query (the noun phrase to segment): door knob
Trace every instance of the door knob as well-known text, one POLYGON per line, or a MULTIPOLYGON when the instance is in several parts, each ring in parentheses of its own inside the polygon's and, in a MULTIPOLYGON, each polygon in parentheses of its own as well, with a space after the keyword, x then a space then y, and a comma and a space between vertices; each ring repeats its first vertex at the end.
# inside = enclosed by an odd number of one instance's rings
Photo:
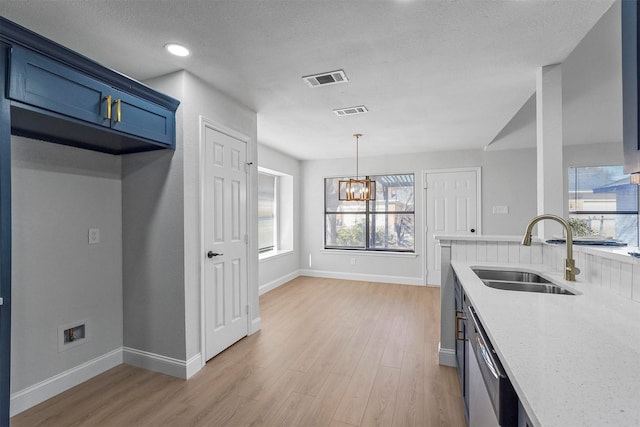
POLYGON ((207 257, 209 258, 218 257, 216 256, 221 256, 224 254, 220 253, 216 253, 212 251, 210 251, 207 253, 207 257))
POLYGON ((473 228, 471 229, 470 230, 471 233, 475 233, 476 230, 473 228))

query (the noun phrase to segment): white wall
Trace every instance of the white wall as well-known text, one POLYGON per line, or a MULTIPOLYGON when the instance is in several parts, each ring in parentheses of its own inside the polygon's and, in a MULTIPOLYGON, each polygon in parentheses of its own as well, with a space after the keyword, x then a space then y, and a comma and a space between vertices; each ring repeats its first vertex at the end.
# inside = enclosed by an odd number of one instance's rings
POLYGON ((529 218, 536 214, 536 162, 535 149, 491 151, 472 150, 401 155, 370 158, 360 158, 361 174, 414 173, 416 180, 416 232, 415 241, 416 256, 392 256, 377 254, 351 253, 347 254, 323 251, 324 239, 324 186, 323 177, 348 176, 353 174, 353 159, 306 161, 302 163, 302 186, 306 189, 301 193, 302 213, 302 236, 301 266, 306 274, 338 273, 341 277, 372 280, 369 275, 377 275, 381 281, 385 280, 411 284, 423 284, 425 258, 423 253, 424 195, 422 179, 422 172, 426 170, 480 166, 482 170, 482 233, 487 234, 519 234, 529 218), (509 206, 509 215, 494 215, 491 207, 495 205, 509 206), (356 264, 352 266, 349 260, 356 257, 356 264), (311 266, 307 263, 311 254, 311 266))
POLYGON ((12 182, 12 307, 11 392, 15 393, 121 347, 123 341, 122 318, 122 245, 120 157, 13 136, 11 140, 12 182), (85 319, 90 321, 89 338, 84 344, 58 353, 58 327, 85 319), (100 243, 88 245, 88 228, 100 228, 100 243))
POLYGON ((260 294, 270 290, 296 277, 300 268, 301 249, 300 216, 300 199, 301 165, 300 161, 287 155, 258 143, 258 166, 290 175, 293 180, 293 197, 291 201, 293 212, 293 222, 292 226, 293 236, 293 246, 292 250, 276 256, 260 260, 259 265, 259 276, 260 294))

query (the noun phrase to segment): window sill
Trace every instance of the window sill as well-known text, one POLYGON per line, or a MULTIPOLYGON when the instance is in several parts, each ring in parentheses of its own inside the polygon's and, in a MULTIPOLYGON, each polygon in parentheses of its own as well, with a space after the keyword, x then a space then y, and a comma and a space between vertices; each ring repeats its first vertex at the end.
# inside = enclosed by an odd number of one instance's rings
POLYGON ((293 253, 293 250, 273 250, 275 251, 271 251, 261 254, 259 254, 259 262, 261 262, 278 258, 288 255, 293 253))
POLYGON ((415 252, 405 252, 383 251, 373 251, 353 250, 331 249, 323 249, 320 251, 324 254, 339 255, 349 255, 381 257, 390 258, 388 257, 407 258, 415 258, 419 255, 415 252))

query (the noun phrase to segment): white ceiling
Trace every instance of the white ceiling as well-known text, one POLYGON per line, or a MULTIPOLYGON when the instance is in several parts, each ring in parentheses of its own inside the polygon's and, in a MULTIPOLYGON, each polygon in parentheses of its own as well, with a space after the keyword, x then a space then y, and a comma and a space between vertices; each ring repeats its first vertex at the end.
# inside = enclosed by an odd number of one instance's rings
POLYGON ((361 132, 361 156, 473 148, 481 148, 493 141, 535 91, 535 72, 538 67, 563 61, 615 0, 196 0, 59 0, 0 0, 1 15, 134 78, 142 80, 185 68, 258 113, 258 141, 302 160, 353 156, 353 133, 361 132), (310 89, 300 76, 343 68, 350 83, 310 89), (185 59, 171 57, 162 49, 166 42, 183 42, 193 53, 185 59), (338 118, 331 110, 363 104, 369 108, 369 114, 338 118))

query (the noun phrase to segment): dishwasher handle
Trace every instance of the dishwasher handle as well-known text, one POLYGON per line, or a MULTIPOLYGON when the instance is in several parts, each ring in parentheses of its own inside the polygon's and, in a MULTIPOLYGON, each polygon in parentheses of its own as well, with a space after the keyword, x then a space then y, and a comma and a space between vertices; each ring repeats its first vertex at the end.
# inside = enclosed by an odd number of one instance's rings
POLYGON ((496 366, 489 352, 490 351, 479 335, 476 335, 476 344, 478 348, 478 351, 484 363, 494 378, 497 379, 499 378, 496 368, 496 366))
POLYGON ((494 354, 494 352, 481 324, 473 307, 469 307, 468 313, 473 323, 474 333, 474 338, 471 342, 481 360, 485 365, 492 376, 497 380, 502 377, 506 377, 506 374, 494 354))

